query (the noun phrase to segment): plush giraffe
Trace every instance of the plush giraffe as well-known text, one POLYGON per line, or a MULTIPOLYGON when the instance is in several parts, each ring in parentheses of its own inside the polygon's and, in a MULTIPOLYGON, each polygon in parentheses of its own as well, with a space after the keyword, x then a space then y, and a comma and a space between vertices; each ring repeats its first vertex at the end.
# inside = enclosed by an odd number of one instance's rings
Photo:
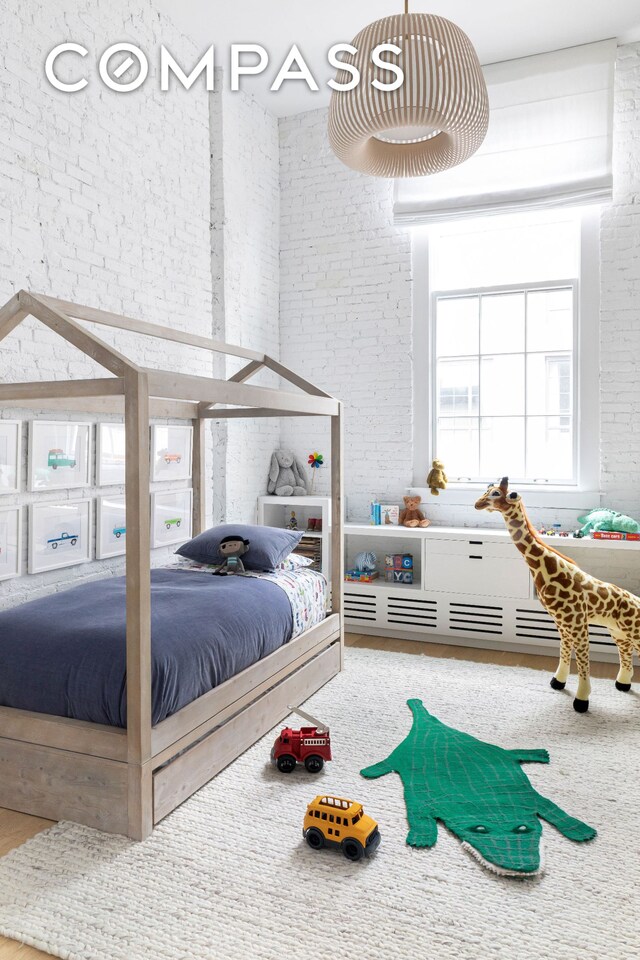
POLYGON ((475 504, 476 509, 502 512, 510 536, 531 570, 538 599, 555 622, 561 638, 559 666, 551 681, 552 689, 564 690, 570 670, 572 650, 575 650, 579 676, 578 688, 573 704, 576 711, 582 713, 588 711, 590 688, 588 624, 600 624, 606 626, 618 648, 620 663, 616 684, 617 690, 630 691, 633 674, 633 649, 640 653, 640 598, 617 586, 597 579, 582 571, 573 561, 544 543, 530 522, 519 494, 508 490, 508 478, 504 477, 498 484, 490 484, 486 492, 475 504))

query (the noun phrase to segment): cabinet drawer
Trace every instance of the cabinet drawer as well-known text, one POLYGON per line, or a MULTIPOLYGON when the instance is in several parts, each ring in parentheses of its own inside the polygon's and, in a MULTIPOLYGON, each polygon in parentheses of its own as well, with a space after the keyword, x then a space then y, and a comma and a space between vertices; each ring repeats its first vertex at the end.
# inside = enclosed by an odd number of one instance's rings
POLYGON ((426 590, 457 595, 465 595, 525 599, 529 598, 531 582, 529 570, 523 560, 518 556, 509 559, 478 554, 469 555, 468 549, 466 555, 428 553, 426 569, 426 590))
POLYGON ((426 552, 427 560, 434 555, 440 556, 445 555, 460 557, 469 557, 469 555, 480 555, 484 557, 491 557, 509 559, 521 559, 511 539, 498 540, 484 539, 480 536, 470 534, 468 538, 452 540, 426 540, 426 552))

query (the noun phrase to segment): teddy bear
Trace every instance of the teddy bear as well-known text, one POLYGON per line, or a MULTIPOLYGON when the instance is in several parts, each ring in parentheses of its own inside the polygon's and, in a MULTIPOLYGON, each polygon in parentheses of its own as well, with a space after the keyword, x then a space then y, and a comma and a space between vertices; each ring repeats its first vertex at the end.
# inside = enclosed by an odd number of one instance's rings
POLYGON ((399 520, 400 525, 412 528, 429 526, 430 522, 418 508, 421 502, 420 496, 403 496, 404 508, 400 513, 399 520))
POLYGON ((445 490, 448 482, 444 469, 444 464, 436 458, 432 462, 432 468, 427 477, 427 485, 430 489, 433 496, 439 496, 439 489, 445 490))
POLYGON ((300 460, 289 451, 277 450, 272 455, 269 473, 267 489, 268 494, 280 496, 303 496, 307 494, 307 485, 305 477, 305 471, 300 460))

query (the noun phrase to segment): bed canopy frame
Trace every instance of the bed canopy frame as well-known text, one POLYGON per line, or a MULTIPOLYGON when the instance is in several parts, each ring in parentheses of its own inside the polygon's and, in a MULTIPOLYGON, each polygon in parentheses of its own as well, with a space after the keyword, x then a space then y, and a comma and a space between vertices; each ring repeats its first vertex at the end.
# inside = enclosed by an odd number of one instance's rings
POLYGON ((0 806, 56 820, 67 819, 143 840, 159 821, 288 714, 288 705, 301 703, 341 669, 343 650, 341 599, 343 573, 342 420, 341 403, 267 355, 172 328, 21 290, 0 309, 0 342, 30 314, 104 368, 112 375, 104 378, 0 384, 0 406, 29 407, 124 414, 126 441, 126 624, 127 728, 123 729, 0 706, 0 806), (331 609, 325 620, 153 727, 151 691, 150 484, 149 419, 178 418, 193 421, 193 534, 201 532, 205 522, 205 424, 211 418, 325 416, 331 418, 331 609), (227 380, 144 368, 134 363, 88 329, 81 320, 240 358, 248 363, 227 380), (275 389, 250 384, 251 377, 266 367, 297 390, 275 389))

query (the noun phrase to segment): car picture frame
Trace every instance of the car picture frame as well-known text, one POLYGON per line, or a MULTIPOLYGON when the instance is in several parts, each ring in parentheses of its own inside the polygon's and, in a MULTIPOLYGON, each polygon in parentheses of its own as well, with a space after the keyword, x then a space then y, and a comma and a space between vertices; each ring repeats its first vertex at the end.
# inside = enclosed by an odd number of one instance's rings
POLYGON ((125 427, 123 422, 98 422, 96 430, 96 485, 100 487, 120 485, 124 485, 126 468, 125 455, 125 427))
POLYGON ((89 487, 91 476, 91 454, 92 424, 88 422, 32 420, 30 424, 29 433, 28 466, 28 489, 32 492, 43 492, 49 490, 70 489, 78 487, 89 487))
POLYGON ((191 488, 186 489, 154 491, 151 496, 151 511, 152 547, 156 548, 168 545, 183 543, 192 538, 192 514, 193 492, 191 488))
POLYGON ((190 480, 192 473, 193 427, 184 425, 168 425, 152 424, 151 429, 150 455, 151 463, 151 480, 155 482, 190 480))
POLYGON ((100 560, 126 555, 126 499, 124 495, 103 496, 97 499, 96 530, 96 559, 100 560))

